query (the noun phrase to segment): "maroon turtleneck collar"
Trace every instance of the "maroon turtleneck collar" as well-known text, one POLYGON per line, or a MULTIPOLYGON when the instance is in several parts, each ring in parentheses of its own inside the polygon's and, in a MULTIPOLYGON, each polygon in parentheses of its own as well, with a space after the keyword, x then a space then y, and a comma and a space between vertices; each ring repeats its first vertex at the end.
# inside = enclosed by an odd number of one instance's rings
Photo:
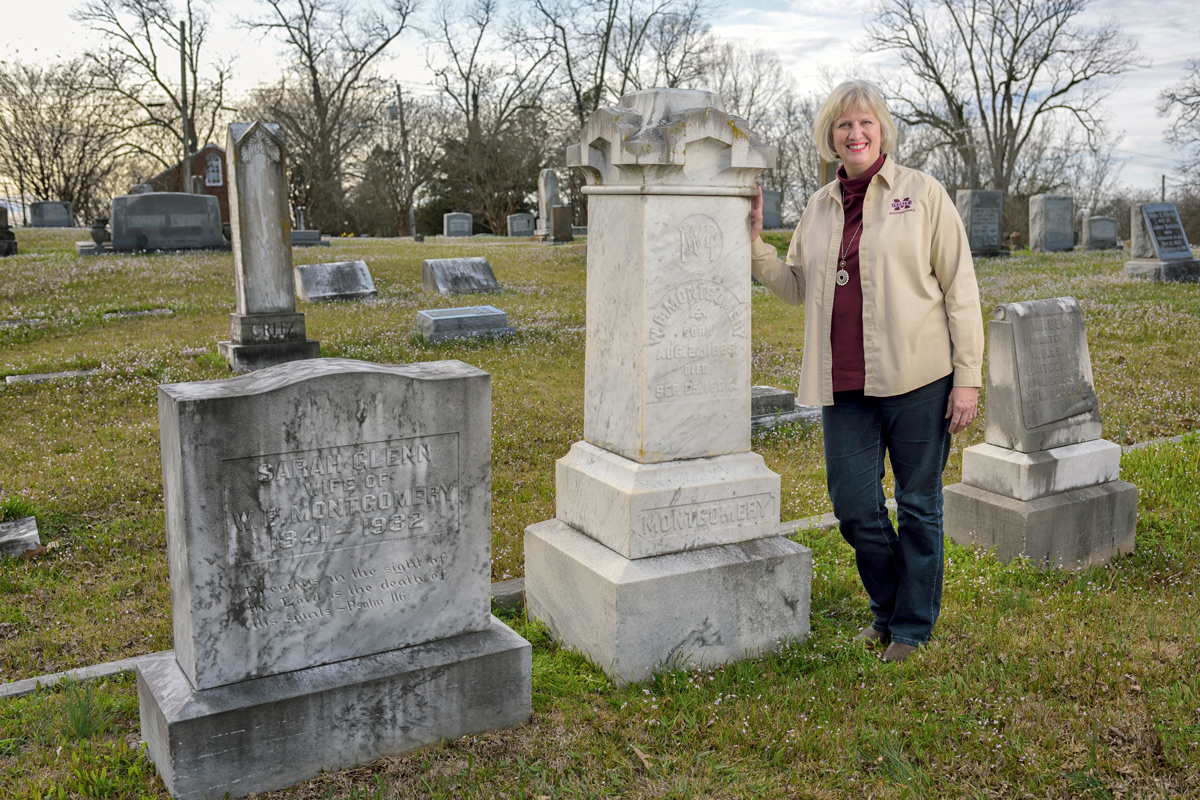
POLYGON ((855 178, 851 178, 847 176, 844 165, 839 166, 836 175, 842 187, 844 197, 848 195, 863 194, 873 177, 881 168, 887 158, 887 154, 881 154, 874 164, 863 173, 855 178))

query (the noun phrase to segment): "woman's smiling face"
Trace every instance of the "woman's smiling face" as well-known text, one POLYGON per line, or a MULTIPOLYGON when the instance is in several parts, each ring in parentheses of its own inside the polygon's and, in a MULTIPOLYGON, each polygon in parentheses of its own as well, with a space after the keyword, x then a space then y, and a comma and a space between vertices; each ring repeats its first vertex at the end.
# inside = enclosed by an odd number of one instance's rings
POLYGON ((863 173, 877 161, 880 155, 881 133, 879 122, 873 114, 857 105, 852 105, 840 116, 834 122, 833 140, 834 148, 844 165, 848 177, 853 178, 863 173))

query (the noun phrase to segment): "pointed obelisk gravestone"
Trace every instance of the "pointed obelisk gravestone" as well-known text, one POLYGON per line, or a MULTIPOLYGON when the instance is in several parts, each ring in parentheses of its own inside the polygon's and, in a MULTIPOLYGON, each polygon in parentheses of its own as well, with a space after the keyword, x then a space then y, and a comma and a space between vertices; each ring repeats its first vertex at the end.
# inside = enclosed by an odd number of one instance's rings
POLYGON ((326 770, 341 769, 459 736, 521 724, 530 716, 531 645, 490 614, 490 524, 491 388, 488 374, 456 360, 392 366, 346 359, 309 359, 223 380, 160 385, 158 394, 174 651, 142 659, 137 665, 141 728, 148 754, 173 797, 199 800, 280 789, 326 770))
POLYGON ((808 634, 812 552, 780 535, 780 479, 750 447, 750 201, 755 175, 774 164, 776 151, 724 110, 720 98, 709 91, 657 90, 636 92, 592 114, 577 144, 568 148, 568 163, 585 172, 589 202, 584 436, 557 465, 557 518, 528 527, 525 538, 527 608, 563 643, 582 652, 618 682, 642 681, 659 668, 714 665, 749 657, 808 634))
POLYGON ((1137 487, 1118 479, 1121 446, 1103 439, 1082 312, 1075 298, 1065 297, 998 305, 989 326, 985 442, 965 449, 962 464, 962 482, 945 488, 945 534, 958 543, 994 550, 1003 563, 1020 556, 1043 568, 1076 568, 1100 563, 1134 550, 1137 512, 1137 487))
POLYGON ((286 149, 278 124, 260 122, 229 124, 227 154, 230 175, 229 192, 232 240, 235 264, 236 312, 230 315, 230 341, 218 343, 219 350, 235 372, 246 372, 293 361, 319 357, 319 342, 306 338, 304 314, 296 312, 286 173, 286 149))

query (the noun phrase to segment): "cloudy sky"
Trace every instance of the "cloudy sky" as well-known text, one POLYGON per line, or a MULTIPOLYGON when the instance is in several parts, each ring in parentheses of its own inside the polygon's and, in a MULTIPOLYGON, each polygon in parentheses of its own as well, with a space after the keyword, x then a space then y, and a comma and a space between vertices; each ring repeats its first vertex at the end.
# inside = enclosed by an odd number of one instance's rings
MULTIPOLYGON (((1143 189, 1157 188, 1163 173, 1171 186, 1173 166, 1179 155, 1164 144, 1161 134, 1167 123, 1155 113, 1157 93, 1182 78, 1187 59, 1200 57, 1200 5, 1193 0, 1093 0, 1083 20, 1092 25, 1115 15, 1137 41, 1149 66, 1126 75, 1107 103, 1111 128, 1121 134, 1115 156, 1124 163, 1119 182, 1143 189)), ((871 0, 727 0, 713 30, 724 38, 750 42, 775 49, 803 88, 821 86, 823 72, 838 80, 850 76, 871 77, 886 67, 883 59, 859 51, 865 37, 861 20, 871 0)), ((68 17, 81 0, 38 0, 22 3, 6 12, 6 35, 0 45, 0 58, 18 57, 27 61, 73 55, 89 43, 89 34, 68 17)), ((238 90, 253 84, 255 75, 274 75, 271 42, 260 42, 245 31, 220 23, 222 12, 232 17, 247 10, 248 0, 214 0, 216 48, 237 54, 238 90)), ((424 50, 414 35, 401 42, 396 76, 407 81, 423 81, 424 50)))

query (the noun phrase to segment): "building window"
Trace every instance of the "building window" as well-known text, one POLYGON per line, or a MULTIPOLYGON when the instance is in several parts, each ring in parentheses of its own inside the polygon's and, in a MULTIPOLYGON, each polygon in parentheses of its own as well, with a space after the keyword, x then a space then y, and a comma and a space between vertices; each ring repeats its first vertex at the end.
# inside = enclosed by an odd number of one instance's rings
POLYGON ((205 186, 219 186, 223 185, 223 174, 221 160, 218 154, 209 154, 206 158, 205 186))

